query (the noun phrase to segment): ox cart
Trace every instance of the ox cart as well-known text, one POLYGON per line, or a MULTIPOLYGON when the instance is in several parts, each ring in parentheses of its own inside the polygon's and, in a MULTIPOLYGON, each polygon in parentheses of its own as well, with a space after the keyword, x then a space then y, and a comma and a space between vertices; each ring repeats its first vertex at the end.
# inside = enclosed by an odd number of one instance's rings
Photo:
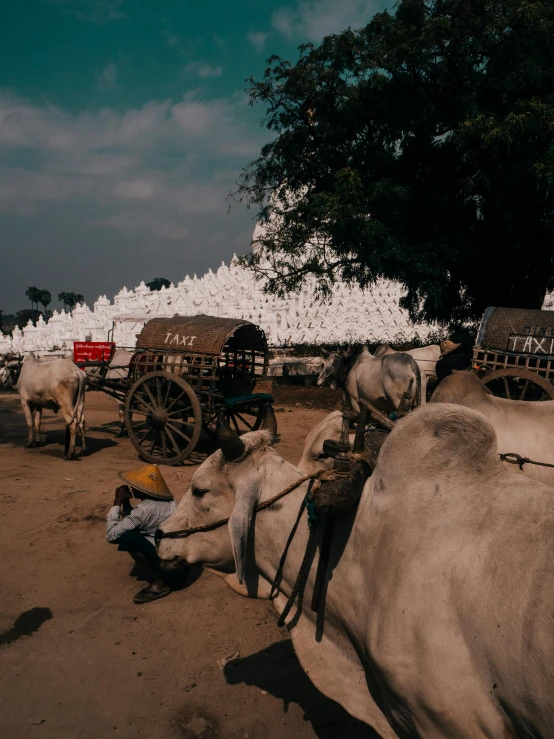
POLYGON ((473 367, 479 377, 495 396, 518 400, 540 401, 554 399, 554 311, 488 307, 481 321, 473 353, 473 367))
POLYGON ((150 463, 174 465, 183 461, 195 450, 202 431, 214 437, 217 417, 222 413, 231 427, 240 434, 261 427, 266 405, 274 401, 270 394, 255 391, 255 384, 267 376, 268 358, 267 340, 262 329, 249 321, 199 315, 191 317, 155 318, 146 323, 138 337, 136 347, 124 377, 108 378, 109 360, 76 363, 84 369, 95 367, 94 373, 87 374, 87 384, 90 389, 101 390, 124 404, 124 421, 129 438, 140 456, 150 463))

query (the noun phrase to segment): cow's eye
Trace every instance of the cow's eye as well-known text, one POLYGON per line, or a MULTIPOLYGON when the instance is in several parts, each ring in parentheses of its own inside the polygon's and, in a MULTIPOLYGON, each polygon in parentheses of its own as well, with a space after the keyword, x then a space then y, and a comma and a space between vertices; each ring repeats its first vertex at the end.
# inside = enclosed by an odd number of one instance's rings
POLYGON ((204 489, 193 487, 192 490, 192 495, 197 498, 199 498, 205 495, 205 494, 210 491, 208 489, 204 489))

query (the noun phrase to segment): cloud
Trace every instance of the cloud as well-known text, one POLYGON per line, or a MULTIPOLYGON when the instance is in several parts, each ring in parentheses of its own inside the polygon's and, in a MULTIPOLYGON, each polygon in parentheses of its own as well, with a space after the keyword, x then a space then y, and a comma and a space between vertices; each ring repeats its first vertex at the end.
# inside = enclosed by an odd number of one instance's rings
POLYGON ((250 32, 247 38, 251 45, 259 52, 263 50, 266 40, 269 35, 269 32, 250 32))
POLYGON ((106 66, 101 72, 98 77, 98 85, 100 89, 106 89, 115 87, 116 79, 117 81, 118 74, 116 66, 113 62, 109 62, 106 66))
POLYGON ((39 106, 6 94, 0 94, 0 212, 9 215, 25 213, 42 216, 59 203, 76 204, 88 212, 88 226, 103 225, 129 233, 134 230, 133 222, 160 238, 187 231, 189 217, 208 213, 225 214, 227 206, 225 199, 241 168, 258 154, 264 141, 250 117, 246 96, 241 92, 225 98, 206 100, 191 92, 180 101, 152 101, 144 106, 119 113, 111 109, 73 114, 50 105, 39 106))
POLYGON ((70 14, 77 18, 78 20, 97 24, 102 24, 128 17, 121 9, 126 0, 42 0, 47 3, 58 6, 62 12, 70 14))
POLYGON ((280 9, 272 15, 271 26, 290 40, 302 38, 306 38, 312 41, 320 41, 325 36, 332 34, 339 33, 349 27, 355 29, 366 25, 376 13, 391 7, 392 3, 386 0, 342 0, 338 2, 334 0, 300 0, 297 6, 280 9))
POLYGON ((199 62, 190 62, 184 69, 185 74, 193 74, 203 79, 207 78, 218 77, 222 75, 223 69, 221 66, 213 66, 199 62))

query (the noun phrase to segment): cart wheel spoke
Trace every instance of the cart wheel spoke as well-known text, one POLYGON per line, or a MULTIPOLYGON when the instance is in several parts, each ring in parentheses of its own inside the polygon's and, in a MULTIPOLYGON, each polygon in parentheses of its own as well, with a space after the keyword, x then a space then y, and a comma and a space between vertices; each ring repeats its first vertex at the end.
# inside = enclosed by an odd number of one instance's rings
POLYGON ((164 408, 168 408, 167 407, 169 400, 172 387, 172 383, 168 379, 167 383, 167 387, 164 399, 163 406, 164 408))
POLYGON ((155 378, 156 384, 156 395, 157 399, 158 407, 163 407, 162 404, 161 382, 161 377, 157 377, 155 378))
POLYGON ((156 400, 153 395, 149 387, 147 382, 145 382, 143 386, 147 393, 151 401, 153 408, 156 410, 158 407, 156 400))
POLYGON ((147 400, 141 394, 137 392, 135 396, 136 401, 141 404, 146 408, 148 412, 152 412, 156 410, 156 408, 147 400))
POLYGON ((509 386, 508 380, 506 377, 502 377, 503 380, 505 392, 505 396, 507 399, 511 399, 510 389, 509 386))
POLYGON ((234 426, 237 433, 238 434, 240 434, 240 429, 237 423, 236 419, 235 414, 231 412, 230 415, 230 419, 232 422, 234 426))
POLYGON ((165 429, 161 432, 162 441, 162 445, 163 457, 165 458, 168 456, 167 451, 167 435, 165 429))
POLYGON ((189 443, 190 441, 190 437, 188 436, 183 432, 172 425, 168 422, 166 425, 166 429, 171 429, 172 432, 176 433, 183 438, 189 443))
POLYGON ((167 427, 166 425, 165 430, 169 438, 176 453, 179 454, 181 451, 175 439, 168 426, 167 427))
POLYGON ((165 411, 169 417, 172 417, 176 415, 180 415, 184 413, 186 413, 191 409, 191 405, 190 404, 176 410, 169 412, 165 411))
POLYGON ((138 408, 134 407, 132 410, 132 413, 144 416, 148 416, 149 414, 149 412, 147 412, 138 408))
POLYGON ((142 421, 135 424, 132 424, 132 427, 135 431, 145 426, 149 427, 149 425, 147 421, 142 421))
POLYGON ((170 414, 169 413, 170 409, 185 395, 186 395, 186 391, 183 390, 171 403, 166 409, 166 413, 170 414))
POLYGON ((146 439, 151 432, 153 432, 153 430, 151 426, 148 427, 148 428, 142 436, 140 437, 137 436, 138 440, 139 440, 139 444, 143 445, 142 444, 146 439))
POLYGON ((520 395, 519 400, 524 400, 527 390, 529 387, 529 382, 530 381, 526 380, 523 388, 520 395))

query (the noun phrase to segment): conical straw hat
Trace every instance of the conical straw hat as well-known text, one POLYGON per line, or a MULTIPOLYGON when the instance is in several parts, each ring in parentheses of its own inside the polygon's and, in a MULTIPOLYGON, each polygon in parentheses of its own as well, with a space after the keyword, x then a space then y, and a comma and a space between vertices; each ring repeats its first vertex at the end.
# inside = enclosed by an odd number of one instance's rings
POLYGON ((440 347, 441 357, 446 355, 450 353, 456 349, 461 346, 461 344, 453 342, 449 340, 445 340, 440 343, 440 347))
POLYGON ((151 464, 132 471, 118 473, 120 477, 129 485, 153 499, 169 501, 173 500, 173 496, 168 487, 157 465, 151 464))

